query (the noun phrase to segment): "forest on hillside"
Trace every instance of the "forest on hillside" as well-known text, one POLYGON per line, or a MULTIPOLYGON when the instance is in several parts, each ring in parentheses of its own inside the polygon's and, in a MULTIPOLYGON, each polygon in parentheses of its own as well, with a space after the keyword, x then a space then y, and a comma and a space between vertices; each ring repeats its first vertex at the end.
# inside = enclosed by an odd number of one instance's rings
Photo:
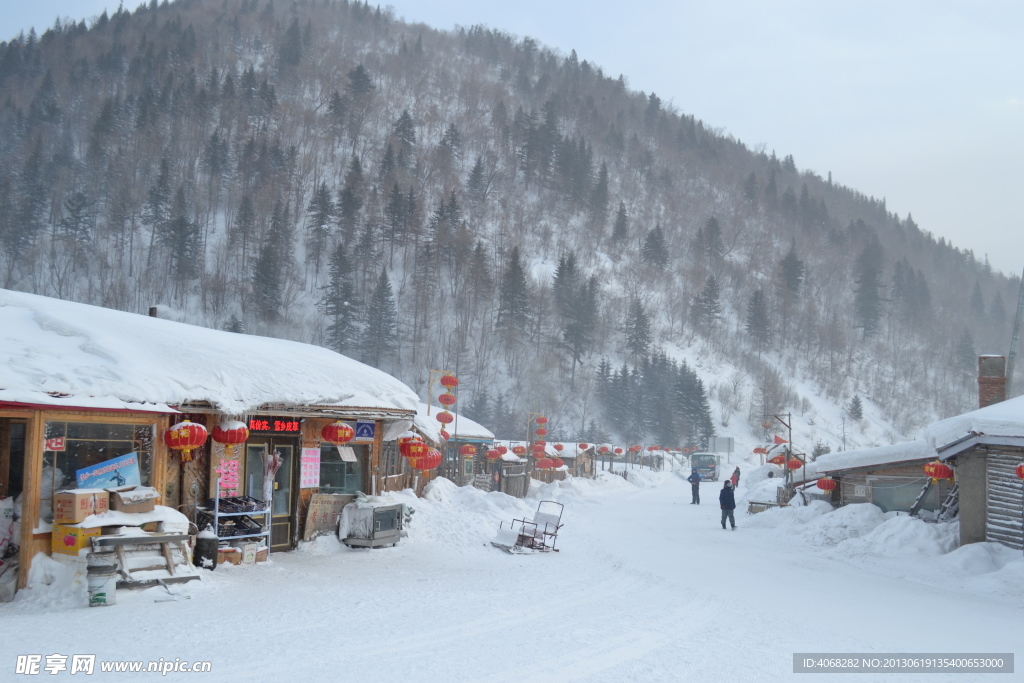
POLYGON ((90 21, 60 23, 0 45, 0 283, 5 287, 136 312, 160 303, 179 320, 233 331, 290 338, 326 346, 388 371, 424 394, 429 369, 451 370, 460 377, 460 409, 504 436, 519 436, 528 411, 551 415, 551 438, 699 443, 732 420, 756 425, 773 412, 808 410, 808 390, 840 406, 863 394, 903 433, 975 405, 977 353, 1006 353, 1019 281, 992 271, 987 262, 887 210, 886 204, 797 165, 792 156, 752 148, 581 58, 491 28, 475 27, 446 31, 400 22, 387 10, 348 0, 181 0, 152 2, 90 21), (727 377, 699 370, 704 359, 729 359, 727 377))

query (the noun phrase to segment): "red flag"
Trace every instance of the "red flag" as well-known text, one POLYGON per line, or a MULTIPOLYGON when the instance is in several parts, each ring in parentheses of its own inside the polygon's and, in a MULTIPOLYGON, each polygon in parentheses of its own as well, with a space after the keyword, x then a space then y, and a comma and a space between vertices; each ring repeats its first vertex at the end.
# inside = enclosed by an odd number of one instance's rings
POLYGON ((774 435, 774 444, 777 445, 783 444, 788 442, 777 435, 774 435))

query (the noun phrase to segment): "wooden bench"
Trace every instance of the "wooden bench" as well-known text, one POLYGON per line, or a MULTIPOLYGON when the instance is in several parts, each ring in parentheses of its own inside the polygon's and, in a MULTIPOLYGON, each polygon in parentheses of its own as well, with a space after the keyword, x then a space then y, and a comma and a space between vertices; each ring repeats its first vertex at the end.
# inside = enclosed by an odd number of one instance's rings
POLYGON ((118 572, 122 578, 117 584, 118 588, 148 587, 165 583, 180 583, 198 579, 199 575, 188 565, 188 551, 185 544, 189 539, 189 535, 155 532, 146 532, 140 535, 109 535, 93 537, 91 543, 94 552, 103 552, 113 550, 116 555, 118 563, 118 572), (129 568, 127 546, 140 546, 153 552, 153 558, 160 557, 162 562, 152 566, 129 568), (132 576, 132 572, 150 571, 153 570, 166 570, 169 576, 165 578, 147 579, 138 579, 132 576), (176 544, 181 554, 182 563, 175 563, 171 544, 176 544), (189 572, 176 574, 175 567, 188 568, 189 572))

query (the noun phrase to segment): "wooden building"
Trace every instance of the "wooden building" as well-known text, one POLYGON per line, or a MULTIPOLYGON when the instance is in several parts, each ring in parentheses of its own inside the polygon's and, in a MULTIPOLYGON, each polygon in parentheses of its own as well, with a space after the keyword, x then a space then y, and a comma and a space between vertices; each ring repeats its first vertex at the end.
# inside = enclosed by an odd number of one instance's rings
POLYGON ((38 552, 49 553, 53 492, 74 487, 75 471, 126 453, 138 453, 142 483, 158 489, 164 505, 178 509, 190 517, 220 488, 219 495, 251 495, 261 499, 264 452, 277 452, 285 462, 273 478, 271 551, 292 549, 300 537, 312 493, 377 493, 383 490, 385 444, 411 426, 417 403, 416 393, 391 376, 323 348, 290 341, 238 334, 0 289, 0 325, 6 337, 0 347, 0 497, 15 497, 20 505, 19 585, 24 588, 32 558, 38 552), (185 419, 204 424, 209 432, 224 420, 243 421, 249 428, 248 440, 231 451, 210 439, 185 463, 179 452, 166 448, 162 436, 169 426, 185 419), (356 438, 342 449, 322 440, 321 429, 338 419, 351 423, 356 438))

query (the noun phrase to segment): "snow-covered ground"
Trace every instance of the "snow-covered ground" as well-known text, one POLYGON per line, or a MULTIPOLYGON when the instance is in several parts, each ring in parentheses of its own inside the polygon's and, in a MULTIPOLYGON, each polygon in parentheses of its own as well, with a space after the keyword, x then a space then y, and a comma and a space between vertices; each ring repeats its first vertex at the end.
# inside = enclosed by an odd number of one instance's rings
MULTIPOLYGON (((793 652, 1014 652, 1024 621, 1024 563, 1019 554, 990 543, 953 550, 956 527, 935 526, 860 504, 829 513, 823 503, 747 516, 742 501, 735 533, 720 528, 716 483, 703 485, 703 505, 690 505, 689 487, 678 474, 635 470, 622 477, 606 474, 596 481, 574 479, 535 487, 526 502, 437 481, 423 500, 396 494, 415 509, 409 537, 392 549, 348 550, 330 536, 254 567, 223 567, 181 590, 192 598, 168 602, 162 589, 118 594, 116 607, 86 608, 84 586, 62 591, 58 583, 21 592, 14 603, 0 606, 0 666, 11 671, 17 654, 97 654, 99 660, 210 660, 213 671, 195 680, 526 681, 713 681, 789 679, 793 652), (567 505, 559 553, 512 557, 488 545, 500 520, 530 513, 538 499, 555 499, 567 505)), ((944 677, 900 673, 891 680, 922 681, 944 677)), ((125 674, 109 674, 112 680, 130 680, 125 674)))

